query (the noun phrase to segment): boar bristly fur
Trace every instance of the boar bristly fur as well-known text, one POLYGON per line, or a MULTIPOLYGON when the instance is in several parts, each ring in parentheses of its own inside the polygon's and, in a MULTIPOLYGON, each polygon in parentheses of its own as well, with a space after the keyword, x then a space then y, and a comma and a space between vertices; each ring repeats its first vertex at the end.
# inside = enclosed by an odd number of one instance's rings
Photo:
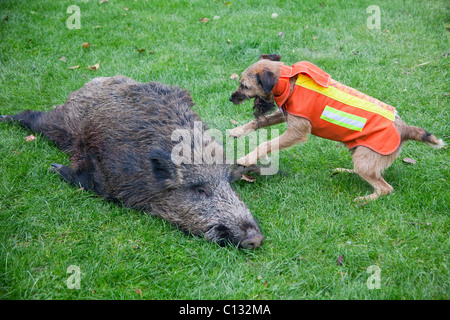
MULTIPOLYGON (((23 126, 40 133, 52 141, 61 149, 70 153, 71 168, 58 164, 52 164, 53 170, 61 175, 68 182, 94 192, 107 199, 119 202, 128 207, 138 209, 158 216, 171 222, 184 231, 204 237, 220 244, 232 243, 247 248, 258 248, 264 239, 255 220, 249 210, 230 185, 230 179, 233 175, 231 166, 223 164, 175 164, 170 157, 175 143, 171 139, 172 132, 178 129, 193 130, 194 122, 201 120, 191 109, 193 103, 189 93, 182 89, 153 82, 139 83, 129 78, 118 76, 107 78, 96 78, 75 92, 71 93, 66 103, 56 107, 48 113, 28 110, 12 116, 2 116, 3 120, 16 121, 23 126)), ((193 152, 201 152, 202 145, 193 145, 193 152)))

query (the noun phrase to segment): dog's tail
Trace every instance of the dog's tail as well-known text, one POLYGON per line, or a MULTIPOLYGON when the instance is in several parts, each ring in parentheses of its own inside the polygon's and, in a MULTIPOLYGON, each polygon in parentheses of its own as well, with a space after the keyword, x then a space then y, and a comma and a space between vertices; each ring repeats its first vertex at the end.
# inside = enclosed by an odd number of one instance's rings
POLYGON ((412 140, 421 141, 427 144, 432 147, 437 148, 442 148, 446 145, 442 139, 439 139, 434 135, 428 132, 422 128, 413 126, 407 126, 405 131, 404 134, 404 140, 412 140))

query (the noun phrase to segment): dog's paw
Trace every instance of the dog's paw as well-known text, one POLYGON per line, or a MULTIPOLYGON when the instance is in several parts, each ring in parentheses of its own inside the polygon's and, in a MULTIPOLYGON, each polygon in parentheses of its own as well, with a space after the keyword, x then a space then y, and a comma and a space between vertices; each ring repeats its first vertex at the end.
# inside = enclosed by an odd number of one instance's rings
POLYGON ((243 166, 248 167, 256 164, 257 162, 257 161, 256 157, 251 157, 248 155, 246 156, 241 158, 237 160, 237 164, 243 166))
POLYGON ((238 127, 229 131, 228 135, 234 138, 237 138, 248 134, 253 130, 245 129, 242 127, 238 127))

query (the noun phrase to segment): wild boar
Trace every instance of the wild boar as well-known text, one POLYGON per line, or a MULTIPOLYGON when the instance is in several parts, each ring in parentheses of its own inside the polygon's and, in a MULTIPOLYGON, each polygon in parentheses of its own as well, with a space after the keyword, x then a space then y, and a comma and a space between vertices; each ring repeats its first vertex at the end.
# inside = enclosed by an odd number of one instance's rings
MULTIPOLYGON (((70 153, 71 168, 60 164, 52 164, 52 170, 60 174, 63 179, 72 184, 94 192, 102 197, 165 219, 184 231, 204 237, 221 245, 231 243, 240 247, 252 249, 260 246, 264 238, 253 216, 230 184, 234 176, 239 176, 229 164, 217 163, 182 163, 176 164, 170 154, 176 142, 171 137, 175 129, 193 131, 194 123, 201 123, 199 117, 192 109, 193 104, 190 94, 183 89, 154 82, 140 83, 124 76, 94 78, 80 89, 72 93, 64 105, 57 106, 49 112, 27 110, 12 116, 1 116, 3 121, 16 121, 22 126, 39 133, 55 143, 62 150, 70 153)), ((194 155, 202 152, 203 144, 192 144, 194 155)), ((206 126, 201 125, 203 133, 206 126)))

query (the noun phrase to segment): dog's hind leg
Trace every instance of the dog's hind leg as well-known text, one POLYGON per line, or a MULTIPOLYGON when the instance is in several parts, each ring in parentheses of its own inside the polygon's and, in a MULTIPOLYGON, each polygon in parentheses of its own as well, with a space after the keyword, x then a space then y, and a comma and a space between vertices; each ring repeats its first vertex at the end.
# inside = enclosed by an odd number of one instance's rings
POLYGON ((372 194, 365 196, 355 198, 354 201, 366 200, 367 201, 374 200, 381 196, 387 195, 393 192, 393 187, 386 182, 383 178, 380 173, 372 172, 374 173, 363 173, 358 175, 365 180, 374 187, 374 191, 372 194))
POLYGON ((399 147, 392 155, 381 155, 365 147, 357 147, 352 154, 354 165, 354 169, 346 172, 352 171, 368 182, 374 189, 374 193, 366 196, 354 198, 355 201, 364 200, 374 200, 381 196, 389 194, 393 191, 393 187, 384 180, 382 176, 383 171, 391 165, 400 153, 401 147, 399 147))

